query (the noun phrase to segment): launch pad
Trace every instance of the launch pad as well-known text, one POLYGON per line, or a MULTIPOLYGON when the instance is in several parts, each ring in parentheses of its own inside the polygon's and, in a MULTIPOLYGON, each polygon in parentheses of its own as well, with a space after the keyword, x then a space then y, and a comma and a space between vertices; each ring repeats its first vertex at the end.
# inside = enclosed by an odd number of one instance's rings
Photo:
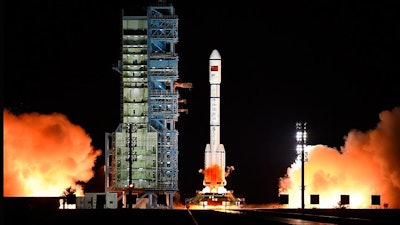
POLYGON ((185 199, 185 203, 186 207, 191 208, 195 207, 199 209, 222 208, 240 208, 242 207, 244 203, 244 199, 242 198, 237 198, 234 196, 232 191, 228 191, 225 193, 205 193, 201 191, 197 191, 197 193, 195 197, 185 199))

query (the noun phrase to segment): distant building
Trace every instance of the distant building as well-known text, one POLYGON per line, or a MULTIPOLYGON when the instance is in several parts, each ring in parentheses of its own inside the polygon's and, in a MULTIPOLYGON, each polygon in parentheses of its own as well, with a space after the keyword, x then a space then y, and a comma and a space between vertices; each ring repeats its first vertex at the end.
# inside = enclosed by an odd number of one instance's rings
POLYGON ((118 208, 117 193, 86 193, 85 195, 80 197, 76 197, 76 209, 114 209, 118 208))

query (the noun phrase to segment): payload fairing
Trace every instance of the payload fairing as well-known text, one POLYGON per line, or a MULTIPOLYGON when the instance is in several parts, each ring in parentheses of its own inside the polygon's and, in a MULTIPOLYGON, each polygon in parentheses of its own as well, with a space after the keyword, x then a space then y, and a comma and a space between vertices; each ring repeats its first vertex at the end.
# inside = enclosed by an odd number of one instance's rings
POLYGON ((204 177, 203 183, 204 187, 202 191, 204 193, 226 193, 227 191, 225 187, 226 183, 225 160, 225 152, 224 145, 220 143, 220 95, 221 73, 221 57, 218 50, 214 49, 211 54, 209 60, 209 71, 210 93, 210 143, 206 145, 205 151, 204 170, 202 170, 204 177))

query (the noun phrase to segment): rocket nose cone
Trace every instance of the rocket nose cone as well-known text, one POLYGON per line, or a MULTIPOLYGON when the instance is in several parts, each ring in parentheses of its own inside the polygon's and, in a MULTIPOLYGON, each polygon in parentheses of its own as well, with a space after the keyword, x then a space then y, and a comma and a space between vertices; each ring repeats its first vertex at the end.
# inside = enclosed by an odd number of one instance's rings
POLYGON ((214 59, 212 60, 218 59, 216 60, 221 59, 220 52, 219 54, 218 50, 214 49, 211 54, 210 57, 210 59, 214 59))

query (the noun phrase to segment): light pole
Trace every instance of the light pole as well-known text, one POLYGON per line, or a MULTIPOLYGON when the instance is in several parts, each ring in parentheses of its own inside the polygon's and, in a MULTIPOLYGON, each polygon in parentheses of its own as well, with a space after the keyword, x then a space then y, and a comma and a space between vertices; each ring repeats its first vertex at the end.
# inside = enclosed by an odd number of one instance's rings
POLYGON ((304 170, 305 154, 304 150, 305 150, 306 141, 307 137, 306 126, 306 122, 300 123, 302 122, 298 122, 297 124, 296 122, 296 127, 297 133, 296 132, 297 147, 297 151, 301 151, 301 208, 303 209, 305 208, 304 197, 305 188, 304 179, 304 170))

